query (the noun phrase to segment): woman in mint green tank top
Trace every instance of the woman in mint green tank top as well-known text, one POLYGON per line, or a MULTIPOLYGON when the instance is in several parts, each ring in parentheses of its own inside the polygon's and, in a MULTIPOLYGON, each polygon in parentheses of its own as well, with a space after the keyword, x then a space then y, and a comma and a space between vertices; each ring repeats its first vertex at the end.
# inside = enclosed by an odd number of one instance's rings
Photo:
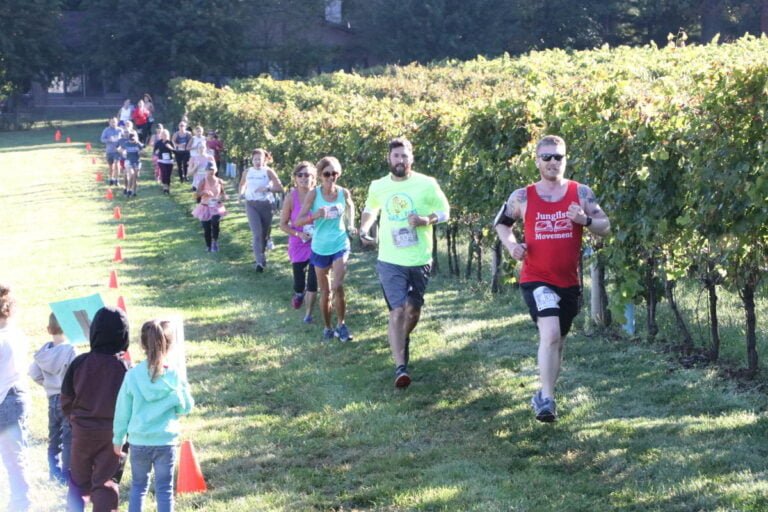
POLYGON ((330 340, 337 336, 343 343, 352 339, 345 324, 345 316, 346 304, 343 284, 347 269, 347 264, 350 248, 349 235, 355 236, 354 207, 350 192, 336 184, 342 172, 341 164, 335 157, 327 156, 320 160, 316 166, 321 185, 308 193, 297 221, 296 225, 299 226, 313 222, 312 253, 310 260, 316 270, 320 297, 320 308, 325 325, 322 339, 330 340), (333 329, 331 322, 331 290, 338 324, 333 329), (306 215, 311 211, 311 216, 306 215))

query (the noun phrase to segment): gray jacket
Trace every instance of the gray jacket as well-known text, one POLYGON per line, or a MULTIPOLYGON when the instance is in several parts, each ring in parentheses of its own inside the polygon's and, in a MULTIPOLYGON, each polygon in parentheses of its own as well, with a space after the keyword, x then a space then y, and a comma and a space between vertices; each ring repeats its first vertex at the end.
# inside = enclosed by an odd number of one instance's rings
POLYGON ((43 386, 48 397, 60 394, 63 379, 70 364, 76 356, 74 348, 70 343, 65 342, 55 346, 52 342, 48 342, 41 347, 34 355, 34 360, 29 369, 29 375, 34 381, 43 386))

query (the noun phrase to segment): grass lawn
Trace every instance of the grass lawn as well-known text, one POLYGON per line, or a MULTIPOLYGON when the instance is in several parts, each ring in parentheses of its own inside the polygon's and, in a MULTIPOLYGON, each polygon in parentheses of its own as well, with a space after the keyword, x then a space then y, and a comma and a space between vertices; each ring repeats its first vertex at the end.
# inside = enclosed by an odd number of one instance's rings
MULTIPOLYGON (((301 313, 290 308, 291 281, 283 234, 274 229, 276 245, 266 274, 253 271, 249 232, 242 205, 232 202, 222 224, 221 253, 205 253, 200 224, 189 214, 194 203, 187 187, 174 183, 171 198, 161 195, 145 162, 138 198, 105 200, 105 186, 93 178, 105 166, 97 141, 103 121, 62 126, 73 143, 53 143, 54 127, 0 134, 0 158, 4 199, 0 204, 0 280, 14 283, 20 305, 17 319, 35 349, 45 341, 48 302, 99 292, 110 305, 123 295, 130 315, 134 361, 141 358, 137 337, 140 325, 150 318, 180 313, 185 320, 189 374, 198 408, 184 422, 184 437, 193 440, 210 491, 178 498, 177 511, 284 510, 608 511, 612 510, 727 511, 768 511, 768 401, 765 395, 720 378, 714 369, 683 369, 656 347, 613 336, 586 335, 580 318, 568 343, 558 394, 559 422, 547 426, 534 421, 528 402, 537 385, 535 330, 516 292, 494 297, 477 284, 440 275, 431 281, 423 316, 412 342, 412 386, 403 392, 393 389, 393 366, 386 341, 386 311, 374 270, 374 253, 353 252, 347 284, 348 324, 356 339, 348 344, 321 342, 322 325, 301 324, 301 313), (120 289, 108 289, 109 272, 117 269, 120 289), (121 244, 124 263, 111 262, 117 244, 121 244), (116 240, 117 222, 125 223, 126 240, 116 240), (113 206, 121 206, 123 220, 113 220, 113 206), (85 153, 86 141, 94 143, 94 154, 85 153)), ((30 453, 36 510, 62 510, 64 489, 46 481, 46 403, 43 389, 31 383, 33 394, 30 453)), ((121 510, 126 510, 130 476, 128 471, 121 487, 121 510)), ((7 496, 7 479, 0 469, 0 496, 7 496)))

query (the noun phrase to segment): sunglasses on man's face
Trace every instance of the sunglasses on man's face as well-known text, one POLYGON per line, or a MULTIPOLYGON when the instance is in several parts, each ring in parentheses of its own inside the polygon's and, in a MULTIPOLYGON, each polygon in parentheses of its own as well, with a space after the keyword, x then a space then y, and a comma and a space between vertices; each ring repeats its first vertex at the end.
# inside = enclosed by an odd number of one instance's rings
POLYGON ((558 162, 565 158, 565 155, 561 154, 548 153, 544 153, 539 155, 539 156, 543 161, 548 162, 552 160, 553 158, 558 162))
POLYGON ((336 177, 340 175, 340 173, 336 172, 329 171, 325 171, 324 173, 323 171, 323 176, 327 178, 330 177, 336 177))

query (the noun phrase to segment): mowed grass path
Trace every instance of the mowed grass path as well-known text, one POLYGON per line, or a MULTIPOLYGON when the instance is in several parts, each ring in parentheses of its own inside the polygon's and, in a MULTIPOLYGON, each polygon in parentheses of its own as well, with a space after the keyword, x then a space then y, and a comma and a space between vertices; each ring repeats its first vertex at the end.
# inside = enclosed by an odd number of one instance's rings
MULTIPOLYGON (((160 195, 146 164, 137 199, 108 201, 93 176, 103 165, 97 141, 102 122, 64 127, 73 144, 53 144, 53 129, 0 134, 0 170, 2 177, 0 279, 14 283, 20 300, 19 321, 35 349, 48 338, 44 331, 50 301, 99 292, 110 305, 123 295, 132 322, 133 358, 139 359, 138 328, 146 319, 177 313, 186 319, 188 363, 197 409, 184 422, 184 438, 193 439, 210 491, 178 499, 178 510, 448 510, 453 511, 768 510, 766 397, 721 381, 713 370, 683 370, 653 347, 621 340, 586 336, 579 328, 569 340, 558 399, 561 418, 555 425, 538 424, 527 403, 536 387, 536 333, 516 292, 496 297, 468 282, 438 276, 431 282, 423 317, 412 343, 413 385, 405 391, 393 390, 391 357, 385 340, 386 314, 374 271, 374 254, 356 251, 352 257, 347 292, 353 342, 322 344, 319 325, 305 326, 290 305, 291 283, 284 236, 274 229, 276 244, 267 273, 257 275, 251 267, 250 238, 242 207, 233 202, 223 223, 220 254, 205 253, 199 224, 190 216, 191 194, 175 183, 172 198, 160 195), (120 205, 128 239, 118 242, 112 207, 120 205), (118 270, 120 289, 107 288, 111 269, 118 270), (111 263, 116 244, 121 244, 125 262, 111 263), (93 141, 97 166, 85 152, 85 141, 93 141)), ((43 390, 31 383, 33 394, 31 455, 37 510, 61 510, 64 491, 48 482, 45 458, 46 412, 43 390)), ((129 476, 125 476, 121 508, 126 510, 129 476)), ((0 471, 0 497, 7 494, 5 474, 0 471)))

